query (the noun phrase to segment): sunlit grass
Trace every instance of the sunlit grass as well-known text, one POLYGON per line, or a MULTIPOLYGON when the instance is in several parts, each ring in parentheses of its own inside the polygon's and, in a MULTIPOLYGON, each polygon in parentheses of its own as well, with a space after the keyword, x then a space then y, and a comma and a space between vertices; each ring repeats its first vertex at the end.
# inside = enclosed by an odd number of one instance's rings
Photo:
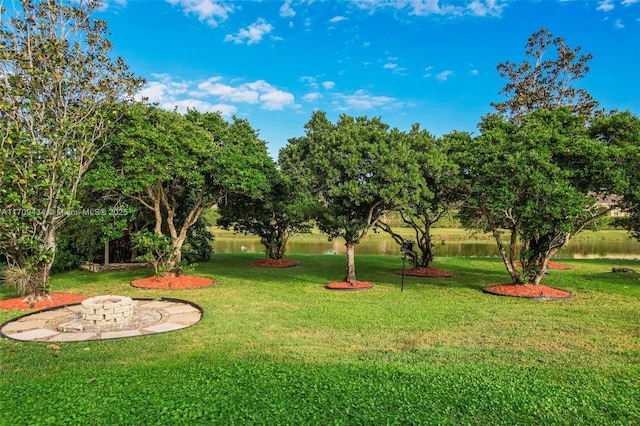
MULTIPOLYGON (((551 271, 544 284, 574 292, 574 299, 548 302, 493 296, 481 292, 482 287, 509 281, 503 265, 497 258, 438 258, 434 266, 454 272, 454 278, 407 278, 401 293, 401 277, 393 273, 402 267, 400 256, 356 256, 358 279, 374 283, 374 289, 360 292, 331 292, 323 286, 344 276, 344 255, 294 255, 303 265, 291 269, 252 268, 248 263, 262 254, 216 254, 211 261, 195 266, 191 274, 214 278, 214 286, 194 290, 170 291, 136 289, 129 285, 130 280, 148 275, 149 271, 95 274, 81 270, 53 276, 53 290, 87 295, 120 294, 136 297, 176 297, 197 303, 205 311, 202 321, 186 330, 130 339, 59 344, 59 352, 42 343, 25 343, 4 339, 0 343, 0 424, 47 424, 84 423, 76 416, 84 416, 87 424, 381 424, 631 424, 640 422, 637 400, 640 395, 640 274, 614 274, 611 267, 626 267, 640 271, 640 260, 567 260, 571 271, 551 271)), ((22 311, 0 311, 0 323, 19 315, 22 311)), ((12 297, 11 290, 1 289, 0 298, 12 297)))

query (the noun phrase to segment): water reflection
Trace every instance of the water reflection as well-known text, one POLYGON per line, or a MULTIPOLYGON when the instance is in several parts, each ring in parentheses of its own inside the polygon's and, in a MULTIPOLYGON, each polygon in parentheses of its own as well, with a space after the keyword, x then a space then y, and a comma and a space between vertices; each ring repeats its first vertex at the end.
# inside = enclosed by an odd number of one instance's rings
MULTIPOLYGON (((640 258, 640 242, 630 240, 626 241, 601 241, 571 242, 568 247, 558 252, 555 258, 614 258, 629 259, 640 258)), ((483 257, 490 257, 499 256, 495 243, 489 240, 479 240, 475 241, 453 241, 436 245, 436 256, 483 257)), ((345 254, 345 248, 343 240, 335 240, 330 242, 325 239, 310 239, 290 240, 287 245, 287 254, 345 254)), ((237 237, 224 237, 216 238, 214 242, 214 250, 219 253, 237 252, 254 253, 264 253, 264 248, 260 243, 259 238, 239 236, 237 237)), ((389 255, 399 255, 399 247, 394 240, 390 239, 373 239, 365 240, 356 247, 356 254, 389 255)))

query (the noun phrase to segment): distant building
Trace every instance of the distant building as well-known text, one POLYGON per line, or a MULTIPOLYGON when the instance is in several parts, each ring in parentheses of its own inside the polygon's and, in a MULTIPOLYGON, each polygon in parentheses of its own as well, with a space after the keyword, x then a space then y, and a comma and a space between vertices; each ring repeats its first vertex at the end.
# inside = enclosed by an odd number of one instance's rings
MULTIPOLYGON (((600 194, 596 203, 597 205, 608 209, 618 204, 622 201, 622 197, 614 194, 600 194)), ((619 208, 614 208, 609 212, 608 216, 613 217, 628 217, 629 213, 619 208)))

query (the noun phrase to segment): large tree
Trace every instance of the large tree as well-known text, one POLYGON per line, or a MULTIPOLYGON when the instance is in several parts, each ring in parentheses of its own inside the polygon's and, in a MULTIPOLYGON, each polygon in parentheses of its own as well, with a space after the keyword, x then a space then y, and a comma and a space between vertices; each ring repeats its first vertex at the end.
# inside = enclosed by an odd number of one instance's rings
POLYGON ((266 173, 271 166, 266 147, 246 120, 234 119, 232 123, 226 122, 219 114, 191 111, 185 116, 178 113, 164 110, 156 106, 137 103, 129 107, 118 132, 107 149, 101 152, 89 174, 92 185, 98 189, 121 193, 154 216, 153 232, 158 236, 165 236, 173 246, 173 252, 167 262, 170 268, 178 265, 182 256, 181 250, 190 229, 198 220, 203 211, 222 201, 231 193, 257 194, 267 187, 266 173))
POLYGON ((324 112, 316 111, 306 125, 304 137, 291 139, 287 147, 280 152, 280 163, 289 174, 298 176, 298 183, 307 185, 316 196, 316 207, 315 219, 318 226, 330 239, 341 237, 346 241, 347 265, 344 281, 354 286, 357 284, 355 270, 355 247, 376 225, 384 213, 408 202, 416 196, 415 186, 421 185, 418 167, 412 159, 412 147, 406 134, 396 129, 391 129, 378 118, 341 116, 336 124, 331 123, 324 112))
POLYGON ((93 19, 92 14, 101 6, 99 1, 66 2, 57 0, 40 1, 22 0, 15 10, 8 11, 0 5, 0 210, 0 248, 13 264, 27 271, 29 284, 25 288, 34 298, 47 297, 49 273, 56 251, 55 232, 70 215, 92 214, 78 206, 76 195, 80 180, 105 141, 119 115, 117 104, 131 98, 142 82, 129 73, 123 59, 111 57, 112 45, 106 37, 107 27, 105 22, 93 19))
MULTIPOLYGON (((412 241, 417 245, 420 255, 414 257, 414 268, 419 269, 427 269, 431 267, 435 253, 435 246, 431 232, 433 226, 446 214, 459 204, 463 195, 463 187, 458 177, 456 166, 448 155, 448 135, 438 139, 427 131, 419 128, 419 124, 414 124, 407 136, 411 145, 412 159, 416 162, 419 169, 423 185, 416 187, 417 197, 409 202, 398 207, 397 211, 405 227, 413 229, 413 236, 412 241)), ((387 221, 380 220, 376 226, 391 235, 397 243, 402 244, 408 240, 404 235, 396 232, 387 221)))
POLYGON ((217 221, 219 226, 226 229, 233 228, 235 232, 249 233, 259 236, 266 250, 266 254, 269 259, 281 259, 285 256, 287 242, 292 233, 301 232, 308 232, 310 228, 309 221, 311 214, 308 192, 302 187, 293 183, 291 179, 282 172, 274 167, 269 179, 269 188, 258 197, 252 197, 242 194, 233 194, 217 207, 221 217, 217 221))
POLYGON ((620 166, 611 155, 611 149, 588 130, 598 114, 594 114, 597 104, 587 92, 574 86, 588 71, 587 63, 591 58, 590 54, 580 55, 580 48, 569 48, 561 37, 554 37, 544 28, 529 37, 525 53, 528 58, 518 66, 510 62, 499 64, 497 69, 509 81, 500 92, 508 96, 505 101, 492 104, 499 113, 486 115, 479 126, 482 134, 475 139, 458 134, 456 159, 469 187, 469 195, 462 210, 464 222, 468 226, 492 232, 506 267, 514 283, 531 282, 538 285, 546 270, 548 260, 560 249, 566 246, 573 236, 605 215, 613 208, 598 208, 597 198, 623 190, 618 179, 620 166))
POLYGON ((597 203, 598 198, 624 190, 627 183, 618 179, 621 166, 608 147, 591 133, 584 116, 573 113, 567 107, 551 110, 539 110, 523 116, 517 125, 496 114, 486 115, 480 125, 481 135, 475 138, 459 134, 457 139, 456 160, 467 183, 469 194, 461 211, 464 222, 467 226, 491 233, 495 239, 504 262, 513 282, 538 284, 546 271, 548 260, 560 249, 566 246, 573 236, 606 215, 616 206, 602 207, 597 203))

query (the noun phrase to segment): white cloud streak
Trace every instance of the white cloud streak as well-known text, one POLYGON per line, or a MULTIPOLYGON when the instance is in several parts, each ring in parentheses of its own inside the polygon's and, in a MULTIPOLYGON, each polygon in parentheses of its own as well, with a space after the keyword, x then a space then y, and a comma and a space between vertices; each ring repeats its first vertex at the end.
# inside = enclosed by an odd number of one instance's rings
POLYGON ((342 21, 349 19, 343 16, 337 15, 339 16, 332 17, 334 18, 329 19, 329 22, 334 23, 342 21))
POLYGON ((240 29, 236 35, 228 34, 223 41, 232 41, 237 44, 241 44, 245 42, 249 45, 262 41, 263 37, 271 32, 273 28, 271 24, 267 23, 263 18, 259 18, 255 23, 244 29, 240 29))
POLYGON ((183 11, 187 15, 193 14, 197 16, 200 21, 204 22, 213 27, 217 26, 219 22, 225 21, 234 9, 232 5, 216 0, 165 0, 174 6, 179 6, 183 11))
POLYGON ((437 80, 443 82, 447 80, 453 73, 454 72, 450 70, 446 70, 437 74, 436 77, 437 80))
POLYGON ((223 82, 223 78, 218 76, 210 78, 204 81, 175 81, 171 76, 164 74, 153 74, 155 80, 148 82, 138 94, 137 99, 147 98, 149 102, 157 103, 163 108, 171 110, 176 108, 183 113, 188 107, 203 112, 212 112, 219 111, 226 116, 235 114, 241 105, 254 105, 265 110, 283 110, 287 108, 297 108, 294 95, 288 92, 277 88, 263 80, 259 80, 234 86, 223 82))
POLYGON ((350 95, 340 94, 335 95, 345 104, 341 105, 334 103, 335 108, 338 110, 368 110, 376 108, 391 109, 396 108, 400 108, 403 104, 393 97, 383 96, 378 96, 370 95, 363 90, 359 90, 350 95))
POLYGON ((612 0, 604 0, 599 3, 597 8, 596 9, 596 10, 605 12, 605 13, 610 11, 614 9, 615 5, 610 1, 612 0))
POLYGON ((399 0, 360 0, 355 3, 358 7, 372 11, 384 8, 391 8, 399 10, 408 9, 409 14, 417 16, 461 16, 468 15, 482 17, 500 17, 503 10, 508 4, 507 0, 399 0))

